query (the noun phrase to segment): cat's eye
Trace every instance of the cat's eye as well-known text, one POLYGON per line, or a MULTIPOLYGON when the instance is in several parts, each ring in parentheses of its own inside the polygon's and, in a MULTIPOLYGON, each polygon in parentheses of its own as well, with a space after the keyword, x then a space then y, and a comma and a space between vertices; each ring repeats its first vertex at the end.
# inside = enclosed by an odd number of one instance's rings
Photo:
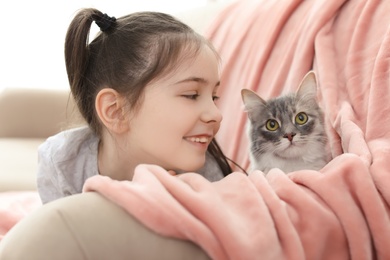
POLYGON ((279 127, 279 125, 277 121, 273 119, 269 119, 266 123, 266 126, 267 130, 272 131, 276 131, 279 127))
POLYGON ((295 118, 295 122, 299 125, 303 125, 304 124, 308 121, 308 117, 306 113, 302 112, 301 112, 297 114, 295 118))

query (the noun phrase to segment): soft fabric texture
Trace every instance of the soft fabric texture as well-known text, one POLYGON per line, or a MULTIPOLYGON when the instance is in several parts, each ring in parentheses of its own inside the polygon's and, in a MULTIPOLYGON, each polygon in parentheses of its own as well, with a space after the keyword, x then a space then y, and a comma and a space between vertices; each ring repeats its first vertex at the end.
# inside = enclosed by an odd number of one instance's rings
POLYGON ((241 88, 250 88, 266 98, 295 90, 303 76, 312 68, 316 72, 319 85, 319 98, 325 114, 333 159, 320 171, 303 170, 286 174, 274 168, 265 178, 260 172, 253 172, 248 177, 241 173, 235 173, 218 182, 210 183, 200 176, 189 173, 174 178, 160 168, 153 166, 141 166, 137 168, 133 182, 117 182, 97 176, 87 180, 85 191, 97 191, 121 206, 147 226, 161 234, 195 241, 214 259, 336 259, 390 259, 388 244, 390 240, 389 204, 390 200, 390 116, 390 80, 389 76, 390 48, 390 1, 368 0, 333 1, 323 0, 309 1, 297 0, 277 1, 245 0, 233 3, 218 16, 207 33, 221 55, 223 63, 220 104, 224 117, 218 139, 225 153, 244 167, 248 167, 248 145, 244 129, 247 116, 244 112, 240 92, 241 88))
POLYGON ((0 242, 12 227, 22 219, 37 209, 42 206, 38 193, 34 191, 22 191, 18 192, 4 192, 0 193, 0 242))
MULTIPOLYGON (((85 180, 92 176, 99 174, 98 165, 98 150, 99 138, 86 126, 84 126, 63 131, 55 135, 48 138, 44 143, 39 146, 38 153, 38 161, 37 186, 39 194, 43 203, 47 203, 54 200, 74 194, 81 193, 85 180)), ((211 181, 215 181, 223 178, 223 174, 217 163, 211 155, 207 152, 205 165, 198 172, 211 181)))

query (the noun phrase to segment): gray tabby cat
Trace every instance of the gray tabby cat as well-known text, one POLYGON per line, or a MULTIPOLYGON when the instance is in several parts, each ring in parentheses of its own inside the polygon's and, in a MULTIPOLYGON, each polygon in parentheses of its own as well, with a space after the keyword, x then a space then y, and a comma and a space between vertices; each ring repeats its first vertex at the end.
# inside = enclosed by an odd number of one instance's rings
POLYGON ((247 133, 250 141, 250 161, 252 170, 257 169, 262 171, 266 174, 271 168, 278 168, 286 173, 303 169, 319 170, 328 162, 330 158, 327 147, 327 136, 325 131, 323 114, 316 99, 317 87, 315 73, 311 70, 303 79, 296 93, 285 95, 266 101, 253 92, 247 89, 243 89, 241 93, 244 105, 248 115, 247 133))

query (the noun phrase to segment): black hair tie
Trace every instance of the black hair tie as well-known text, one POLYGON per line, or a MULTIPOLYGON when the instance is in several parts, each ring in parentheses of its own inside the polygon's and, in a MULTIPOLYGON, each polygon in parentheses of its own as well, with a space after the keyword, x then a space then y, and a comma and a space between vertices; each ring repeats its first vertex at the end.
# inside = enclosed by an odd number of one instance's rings
POLYGON ((98 16, 100 17, 95 20, 95 23, 99 26, 100 30, 104 32, 111 28, 115 24, 116 20, 116 18, 114 17, 109 17, 106 13, 102 15, 104 16, 98 16))

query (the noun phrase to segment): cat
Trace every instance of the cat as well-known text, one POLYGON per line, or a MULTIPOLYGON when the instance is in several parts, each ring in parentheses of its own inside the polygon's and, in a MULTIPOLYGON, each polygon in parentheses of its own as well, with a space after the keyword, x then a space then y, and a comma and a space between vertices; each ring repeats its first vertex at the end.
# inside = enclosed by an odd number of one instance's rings
POLYGON ((316 99, 317 93, 317 85, 315 73, 310 70, 304 77, 299 86, 298 90, 294 93, 284 95, 265 101, 253 91, 246 89, 241 90, 242 99, 248 116, 247 129, 247 133, 250 143, 249 153, 250 165, 251 170, 260 170, 266 175, 271 168, 278 168, 287 173, 294 171, 306 169, 315 170, 319 170, 326 165, 330 157, 327 145, 328 140, 324 124, 324 115, 316 99))

